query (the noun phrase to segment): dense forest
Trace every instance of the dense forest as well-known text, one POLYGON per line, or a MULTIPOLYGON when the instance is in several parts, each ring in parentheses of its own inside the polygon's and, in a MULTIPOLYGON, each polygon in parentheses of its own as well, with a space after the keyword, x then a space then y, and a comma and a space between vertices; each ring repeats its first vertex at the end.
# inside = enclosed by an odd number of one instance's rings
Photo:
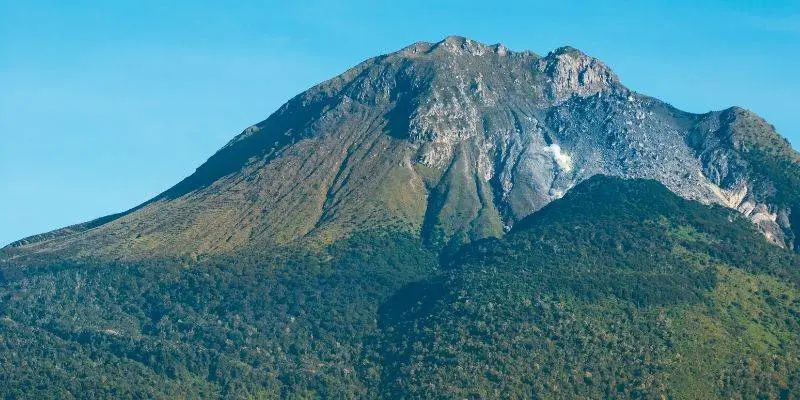
POLYGON ((800 257, 771 244, 745 218, 729 210, 684 200, 654 181, 629 181, 596 176, 521 222, 502 238, 481 240, 452 253, 425 245, 417 236, 384 231, 365 231, 320 249, 293 245, 219 256, 138 261, 64 260, 28 257, 10 260, 0 267, 0 394, 4 398, 496 398, 596 398, 600 397, 667 398, 798 398, 800 389, 800 257))
POLYGON ((800 291, 800 264, 796 255, 768 244, 746 219, 722 208, 707 206, 677 198, 654 181, 622 181, 600 177, 591 179, 519 224, 503 238, 486 240, 463 249, 439 276, 397 295, 382 307, 382 355, 386 363, 381 388, 383 397, 430 398, 602 398, 607 397, 660 398, 793 398, 800 391, 800 291))

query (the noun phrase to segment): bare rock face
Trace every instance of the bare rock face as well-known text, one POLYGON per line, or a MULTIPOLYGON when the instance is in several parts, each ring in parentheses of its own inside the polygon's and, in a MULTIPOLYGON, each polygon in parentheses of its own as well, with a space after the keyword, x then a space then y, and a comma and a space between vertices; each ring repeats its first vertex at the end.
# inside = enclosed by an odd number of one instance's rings
POLYGON ((65 251, 80 255, 136 257, 146 254, 191 254, 232 251, 242 247, 307 240, 328 242, 360 230, 385 229, 415 232, 431 245, 448 246, 502 233, 517 221, 560 197, 581 181, 598 174, 630 178, 653 178, 683 197, 736 209, 751 219, 774 244, 793 247, 800 196, 792 188, 800 157, 770 126, 751 113, 737 108, 700 115, 680 111, 658 100, 628 90, 604 63, 567 46, 541 57, 531 52, 514 52, 501 45, 486 45, 461 37, 449 37, 438 43, 417 43, 390 54, 370 59, 290 100, 267 119, 246 129, 182 182, 148 202, 122 215, 17 243, 15 251, 65 251), (762 169, 762 156, 786 168, 762 169))
POLYGON ((573 96, 586 97, 605 91, 615 85, 619 84, 619 80, 613 72, 599 60, 590 57, 571 47, 562 47, 540 60, 538 68, 551 79, 550 96, 555 102, 562 102, 569 99, 573 96))

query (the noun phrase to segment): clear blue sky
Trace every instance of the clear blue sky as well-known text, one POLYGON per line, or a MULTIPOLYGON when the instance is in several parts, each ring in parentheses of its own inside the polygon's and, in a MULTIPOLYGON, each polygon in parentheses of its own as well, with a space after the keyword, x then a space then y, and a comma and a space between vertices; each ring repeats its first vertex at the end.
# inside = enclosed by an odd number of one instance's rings
POLYGON ((701 112, 739 104, 764 116, 797 146, 800 142, 800 111, 797 99, 800 87, 800 1, 668 1, 537 2, 447 2, 405 1, 395 6, 378 5, 376 1, 297 2, 283 6, 261 2, 239 1, 237 5, 197 2, 192 7, 145 1, 34 1, 0 0, 0 245, 22 237, 127 209, 162 191, 183 178, 244 127, 263 119, 295 94, 371 56, 392 51, 418 40, 436 41, 452 33, 489 43, 501 42, 515 50, 529 49, 542 54, 567 43, 607 62, 630 88, 660 98, 688 111, 701 112))

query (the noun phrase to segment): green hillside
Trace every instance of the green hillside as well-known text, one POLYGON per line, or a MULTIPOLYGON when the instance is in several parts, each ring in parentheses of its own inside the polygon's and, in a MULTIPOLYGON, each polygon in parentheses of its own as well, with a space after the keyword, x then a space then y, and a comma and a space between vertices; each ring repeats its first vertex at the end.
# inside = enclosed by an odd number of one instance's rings
POLYGON ((44 398, 175 397, 276 398, 310 393, 327 398, 363 397, 368 390, 373 392, 380 373, 364 362, 367 352, 364 344, 375 331, 378 305, 404 284, 431 274, 436 268, 436 256, 405 235, 372 232, 341 241, 320 252, 296 247, 196 261, 174 260, 133 263, 80 263, 39 260, 41 266, 6 265, 2 269, 4 279, 0 289, 0 398, 44 398))
POLYGON ((800 290, 800 263, 794 254, 774 248, 743 218, 724 209, 683 200, 653 181, 623 181, 597 176, 523 221, 503 239, 482 241, 466 248, 452 262, 444 275, 409 288, 382 307, 382 354, 387 365, 382 376, 382 395, 393 398, 601 398, 605 397, 666 398, 791 398, 800 392, 800 290))
POLYGON ((790 398, 798 395, 800 355, 800 263, 797 256, 767 243, 746 219, 731 211, 683 200, 653 181, 630 181, 595 176, 520 224, 504 238, 479 241, 442 260, 412 235, 370 231, 316 250, 296 246, 196 259, 189 258, 141 262, 18 260, 0 266, 0 395, 4 398, 199 398, 515 398, 635 397, 710 398, 790 398))

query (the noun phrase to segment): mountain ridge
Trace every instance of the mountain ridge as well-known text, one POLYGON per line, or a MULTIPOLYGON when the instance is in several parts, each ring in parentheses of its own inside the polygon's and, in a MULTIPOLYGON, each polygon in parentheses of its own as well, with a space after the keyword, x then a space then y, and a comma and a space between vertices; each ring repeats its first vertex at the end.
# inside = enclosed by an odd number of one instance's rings
MULTIPOLYGON (((152 254, 195 254, 225 252, 245 246, 313 240, 329 242, 367 228, 382 226, 418 234, 433 247, 451 247, 480 238, 500 235, 517 221, 562 195, 580 181, 596 174, 657 179, 682 197, 726 205, 748 215, 774 243, 793 248, 799 197, 790 186, 769 183, 781 172, 753 173, 755 162, 735 143, 724 138, 739 135, 749 126, 768 143, 781 137, 759 117, 735 107, 705 114, 684 113, 660 101, 628 90, 604 63, 566 45, 542 57, 530 51, 514 52, 500 44, 488 45, 453 35, 437 43, 418 42, 392 53, 368 59, 349 70, 292 98, 264 121, 247 128, 201 165, 193 174, 156 197, 128 211, 14 242, 4 251, 52 251, 131 258, 152 254)), ((797 153, 789 146, 776 154, 795 172, 799 167, 797 153)))

